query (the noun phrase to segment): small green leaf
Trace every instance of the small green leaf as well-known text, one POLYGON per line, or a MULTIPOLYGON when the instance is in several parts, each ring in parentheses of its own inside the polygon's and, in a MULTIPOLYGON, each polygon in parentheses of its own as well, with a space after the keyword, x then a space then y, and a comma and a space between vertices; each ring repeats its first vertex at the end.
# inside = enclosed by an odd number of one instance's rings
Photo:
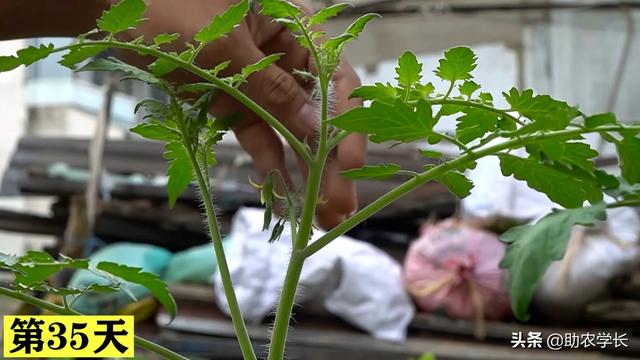
POLYGON ((406 89, 410 89, 423 78, 421 74, 423 66, 417 59, 416 55, 409 51, 407 51, 399 57, 398 64, 396 68, 397 80, 399 85, 406 89))
POLYGON ((66 54, 62 58, 59 62, 60 64, 75 71, 76 65, 84 61, 97 55, 106 49, 106 46, 95 45, 90 46, 84 46, 72 49, 66 54))
POLYGON ((493 104, 493 97, 491 93, 485 92, 481 92, 478 96, 478 98, 481 102, 486 104, 491 105, 493 104))
POLYGON ((635 184, 640 183, 640 138, 630 136, 626 136, 620 141, 616 141, 616 147, 619 159, 622 177, 630 184, 635 184))
POLYGON ((595 128, 603 125, 612 124, 616 124, 617 122, 615 114, 611 113, 601 113, 585 118, 585 126, 588 128, 595 128))
POLYGON ((249 9, 249 4, 248 0, 241 0, 240 2, 230 7, 224 12, 222 14, 218 15, 205 27, 198 32, 194 37, 195 40, 201 43, 208 43, 216 40, 226 35, 235 29, 244 19, 249 9))
MULTIPOLYGON (((357 39, 367 23, 375 18, 379 18, 380 16, 376 14, 366 14, 357 19, 347 28, 343 34, 331 38, 323 43, 322 44, 322 49, 327 55, 328 61, 331 63, 337 63, 340 54, 345 45, 357 39)), ((307 43, 307 47, 309 47, 307 43)))
POLYGON ((170 43, 176 40, 180 37, 180 33, 174 33, 170 34, 166 33, 162 33, 155 36, 153 39, 154 44, 158 46, 161 45, 165 44, 170 43))
POLYGON ((157 123, 150 123, 146 124, 139 124, 129 130, 147 139, 153 140, 166 141, 176 140, 180 138, 180 133, 176 130, 168 127, 164 125, 157 123))
POLYGON ((375 85, 363 86, 359 87, 354 90, 350 96, 350 98, 361 98, 364 100, 376 100, 387 103, 393 103, 396 98, 396 88, 388 84, 376 83, 375 85))
POLYGON ((546 158, 550 160, 567 164, 579 167, 590 172, 595 171, 595 163, 593 159, 598 156, 598 152, 592 149, 588 144, 579 142, 563 142, 555 140, 547 140, 538 142, 527 146, 526 149, 529 154, 542 161, 546 158))
POLYGON ((222 62, 214 67, 210 72, 213 76, 218 76, 219 73, 224 70, 228 68, 231 63, 231 61, 229 60, 227 61, 222 62))
POLYGON ((212 84, 208 83, 190 83, 192 84, 188 84, 180 85, 177 90, 178 93, 191 93, 198 94, 212 91, 216 89, 216 86, 212 84))
POLYGON ((55 48, 53 44, 43 44, 38 47, 31 46, 17 51, 16 56, 0 56, 0 72, 10 71, 20 66, 21 65, 28 66, 39 60, 46 58, 53 52, 55 48))
POLYGON ((123 72, 126 76, 126 78, 131 78, 139 80, 152 85, 161 83, 161 80, 152 74, 136 67, 125 63, 117 59, 113 58, 105 59, 100 58, 93 60, 78 70, 79 71, 118 71, 123 72))
MULTIPOLYGON (((447 172, 443 175, 439 176, 434 179, 439 182, 446 186, 451 192, 461 199, 466 197, 470 195, 471 191, 474 186, 472 182, 461 173, 453 170, 447 172)), ((434 165, 428 165, 424 167, 426 171, 434 167, 434 165)))
POLYGON ((82 259, 71 259, 63 256, 60 261, 57 261, 48 254, 40 251, 29 251, 27 254, 19 258, 18 262, 11 266, 16 270, 15 279, 16 283, 20 284, 25 288, 29 288, 48 279, 52 275, 63 269, 87 269, 89 265, 88 260, 82 259))
POLYGON ((461 80, 466 80, 472 78, 471 72, 476 68, 477 64, 476 65, 477 58, 473 51, 467 47, 455 47, 446 51, 443 59, 439 60, 439 65, 435 73, 439 77, 444 80, 451 82, 455 82, 461 80))
POLYGON ((423 100, 418 103, 418 111, 415 111, 406 104, 398 100, 392 105, 373 100, 370 107, 366 108, 362 107, 353 109, 343 113, 334 118, 330 122, 337 127, 348 131, 369 134, 372 141, 379 143, 387 141, 410 142, 425 138, 433 132, 433 118, 430 105, 423 100))
POLYGON ((264 70, 279 60, 284 54, 282 53, 276 53, 265 57, 256 62, 256 63, 245 66, 241 71, 242 76, 246 79, 252 74, 260 71, 264 70))
POLYGON ((175 301, 168 289, 167 285, 157 275, 147 272, 143 272, 141 268, 131 267, 110 262, 99 262, 96 267, 99 270, 104 271, 123 280, 143 286, 149 290, 164 307, 169 314, 172 321, 175 316, 177 308, 175 301))
POLYGON ((260 13, 264 15, 269 16, 273 18, 294 18, 302 16, 303 14, 302 10, 297 6, 286 0, 259 0, 261 7, 260 13))
POLYGON ((372 20, 377 18, 381 18, 381 16, 373 13, 369 13, 361 16, 354 21, 347 29, 344 33, 354 36, 356 39, 364 29, 367 24, 372 20))
POLYGON ((169 200, 169 206, 173 207, 175 203, 182 193, 187 190, 193 178, 193 171, 190 160, 183 146, 180 142, 170 142, 165 145, 165 149, 164 158, 169 160, 169 164, 167 174, 168 178, 167 189, 169 200))
POLYGON ((322 9, 315 14, 309 18, 309 23, 308 21, 309 26, 313 26, 323 24, 328 20, 338 15, 345 9, 353 5, 346 3, 341 3, 326 7, 322 9))
POLYGON ((481 109, 473 108, 466 108, 462 111, 466 114, 457 119, 456 134, 456 138, 463 143, 466 144, 474 140, 482 137, 487 133, 495 131, 498 125, 498 115, 492 112, 481 109))
POLYGON ((503 268, 509 268, 509 278, 508 283, 512 309, 517 318, 523 321, 527 320, 529 306, 542 277, 552 262, 563 259, 573 226, 578 225, 588 226, 599 220, 604 220, 606 216, 605 205, 601 203, 590 207, 564 210, 555 210, 533 225, 523 225, 511 229, 501 236, 501 240, 509 245, 500 265, 503 268))
POLYGON ((533 121, 534 122, 522 128, 519 132, 526 133, 538 130, 560 130, 565 129, 572 119, 576 118, 581 113, 575 108, 570 106, 564 102, 556 100, 547 95, 533 95, 533 91, 530 89, 520 92, 513 87, 508 93, 503 93, 506 100, 511 106, 511 110, 517 112, 533 121))
POLYGON ((146 3, 142 0, 123 0, 114 5, 108 10, 104 11, 100 19, 98 19, 97 24, 99 29, 110 33, 115 34, 134 28, 143 20, 142 17, 146 9, 146 3))
POLYGON ((384 180, 389 178, 393 176, 400 170, 400 166, 392 163, 387 164, 371 165, 367 165, 360 168, 343 171, 340 172, 340 175, 348 179, 354 180, 369 179, 380 180, 384 180))
POLYGON ((461 85, 459 86, 459 90, 460 94, 466 96, 468 100, 470 100, 472 96, 476 91, 480 89, 480 85, 474 82, 475 81, 468 80, 470 81, 466 81, 461 85))
MULTIPOLYGON (((159 58, 148 66, 149 71, 157 77, 161 77, 166 75, 177 69, 179 65, 172 61, 164 58, 159 58)), ((175 53, 170 53, 173 55, 177 55, 181 60, 188 61, 192 57, 194 53, 194 49, 187 49, 178 55, 175 53)))
POLYGON ((420 156, 427 158, 433 158, 438 159, 443 158, 443 156, 442 152, 431 150, 423 149, 419 149, 419 152, 420 156))
POLYGON ((545 194, 554 202, 566 208, 575 208, 582 207, 584 202, 588 200, 592 204, 601 202, 603 197, 602 192, 596 183, 578 178, 553 167, 540 163, 536 159, 530 158, 521 158, 516 156, 505 154, 499 155, 502 172, 504 176, 509 176, 513 175, 516 179, 527 182, 529 187, 545 194))

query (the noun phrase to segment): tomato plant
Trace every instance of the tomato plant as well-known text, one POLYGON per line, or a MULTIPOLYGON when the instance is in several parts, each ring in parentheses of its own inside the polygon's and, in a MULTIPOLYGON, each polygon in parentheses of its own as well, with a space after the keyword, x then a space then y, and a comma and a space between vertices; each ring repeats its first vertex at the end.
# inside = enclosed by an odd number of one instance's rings
MULTIPOLYGON (((368 22, 379 17, 373 13, 359 17, 341 34, 331 38, 316 28, 348 7, 345 3, 324 8, 312 16, 285 0, 260 0, 255 10, 249 0, 239 1, 198 32, 182 53, 162 51, 161 46, 178 40, 178 34, 158 34, 151 39, 141 38, 122 42, 115 36, 144 22, 144 0, 123 0, 101 15, 91 36, 81 35, 73 44, 57 48, 50 44, 22 49, 14 56, 0 56, 0 71, 8 71, 21 65, 27 66, 54 53, 64 52, 61 64, 74 69, 86 61, 79 71, 117 71, 164 91, 169 101, 142 100, 135 110, 145 109, 146 121, 130 130, 144 138, 164 142, 168 164, 168 194, 171 205, 194 180, 200 191, 206 219, 236 334, 245 360, 257 359, 238 305, 228 269, 212 198, 208 169, 216 164, 214 148, 230 124, 209 114, 207 108, 217 92, 223 92, 242 103, 284 138, 307 167, 307 186, 301 194, 293 190, 278 171, 271 171, 261 184, 254 184, 265 207, 265 229, 275 216, 276 225, 270 239, 276 241, 287 223, 292 233, 291 256, 275 318, 268 359, 284 359, 286 339, 300 275, 306 259, 339 236, 428 181, 439 181, 461 199, 471 193, 474 184, 463 173, 483 157, 499 157, 502 174, 523 181, 562 207, 534 224, 517 227, 501 236, 509 246, 501 265, 509 269, 509 289, 514 315, 525 321, 533 292, 550 263, 563 257, 572 225, 590 225, 606 218, 606 208, 640 205, 640 125, 622 125, 611 112, 589 116, 569 104, 529 90, 510 89, 502 94, 509 107, 497 108, 491 95, 472 79, 477 59, 471 48, 455 47, 446 51, 434 73, 448 87, 445 93, 437 93, 433 84, 422 80, 423 65, 412 52, 405 52, 398 59, 396 84, 380 83, 358 87, 351 96, 368 100, 370 104, 335 115, 330 111, 330 88, 343 48, 358 38, 368 22), (315 83, 318 94, 319 119, 318 138, 311 143, 297 139, 281 122, 243 93, 239 88, 251 74, 266 69, 282 55, 272 54, 228 77, 218 75, 230 64, 227 61, 209 69, 200 66, 195 59, 206 45, 227 35, 241 23, 249 11, 256 10, 288 28, 302 46, 310 51, 315 65, 314 71, 296 70, 297 74, 315 83), (406 171, 395 164, 370 165, 342 172, 345 178, 384 180, 398 175, 407 181, 356 212, 316 241, 310 242, 316 208, 322 196, 320 183, 327 160, 338 144, 351 133, 365 134, 374 143, 449 142, 459 149, 459 156, 450 157, 430 149, 417 150, 424 159, 436 160, 437 165, 425 165, 421 172, 406 171), (616 147, 621 176, 614 176, 596 166, 597 153, 582 137, 593 132, 616 147), (90 59, 99 52, 113 47, 156 58, 146 70, 115 59, 90 59), (200 82, 176 85, 163 76, 179 68, 194 74, 200 82), (456 122, 455 133, 438 132, 436 125, 445 119, 456 122), (525 149, 526 156, 513 155, 516 149, 525 149), (284 210, 272 214, 277 206, 284 210), (104 32, 105 38, 94 38, 104 32)), ((15 288, 0 288, 0 293, 61 314, 75 314, 69 303, 89 291, 117 291, 124 280, 147 286, 173 317, 176 304, 161 279, 137 269, 111 263, 100 263, 93 270, 111 280, 111 285, 56 289, 47 285, 46 279, 63 268, 90 269, 88 261, 62 257, 59 261, 37 251, 21 257, 2 256, 0 266, 15 273, 15 288), (47 303, 28 294, 32 289, 64 294, 64 307, 47 303)), ((139 337, 136 344, 173 360, 185 358, 139 337)))

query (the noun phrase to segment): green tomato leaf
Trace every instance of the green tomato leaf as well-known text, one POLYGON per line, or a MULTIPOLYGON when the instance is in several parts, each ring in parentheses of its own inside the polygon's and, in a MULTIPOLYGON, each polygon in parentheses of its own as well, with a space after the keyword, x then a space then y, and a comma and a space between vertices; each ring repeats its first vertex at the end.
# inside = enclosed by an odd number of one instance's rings
POLYGON ((170 207, 173 207, 175 203, 182 193, 187 190, 194 176, 193 171, 189 157, 181 142, 170 142, 165 145, 165 149, 164 158, 169 160, 169 164, 167 174, 168 178, 167 189, 170 207))
POLYGON ((585 118, 585 126, 588 128, 595 128, 604 125, 612 124, 616 124, 617 120, 615 114, 611 113, 602 113, 591 116, 585 118))
MULTIPOLYGON (((179 65, 167 59, 163 58, 159 58, 148 66, 149 71, 157 77, 161 77, 166 75, 177 69, 179 65)), ((187 49, 179 54, 178 57, 183 60, 188 61, 192 57, 194 53, 194 49, 187 49)), ((174 52, 172 55, 176 55, 174 52)))
POLYGON ((444 58, 439 60, 439 65, 435 72, 438 77, 446 81, 453 82, 470 79, 472 78, 471 72, 477 67, 476 60, 477 62, 477 57, 471 49, 467 47, 457 47, 447 50, 444 55, 444 58))
POLYGON ((275 19, 282 18, 289 19, 299 17, 301 17, 303 14, 302 10, 297 6, 286 0, 259 0, 261 7, 260 13, 264 15, 269 16, 275 19))
POLYGON ((369 13, 361 16, 354 21, 346 30, 345 33, 354 36, 356 39, 364 29, 367 24, 372 20, 377 18, 381 18, 381 16, 373 13, 369 13))
POLYGON ((481 92, 478 96, 478 98, 480 101, 481 102, 488 105, 492 105, 494 100, 492 94, 487 92, 481 92))
POLYGON ((458 118, 457 117, 456 135, 457 139, 463 143, 466 144, 474 140, 483 137, 486 133, 494 132, 497 128, 499 119, 498 115, 492 112, 481 109, 473 108, 466 108, 462 111, 466 114, 458 118))
POLYGON ((53 44, 49 44, 45 45, 43 44, 38 47, 31 46, 17 51, 16 56, 0 56, 0 72, 10 71, 20 66, 21 65, 28 66, 39 60, 46 58, 53 52, 55 48, 53 44))
POLYGON ((76 70, 76 65, 84 61, 97 55, 106 49, 106 46, 95 45, 90 46, 84 46, 72 49, 66 54, 62 58, 59 62, 62 65, 73 70, 76 70))
MULTIPOLYGON (((470 195, 471 191, 474 186, 472 182, 461 173, 452 170, 434 179, 447 187, 451 192, 461 199, 466 197, 470 195)), ((425 170, 427 170, 434 167, 434 165, 425 166, 425 170)))
POLYGON ((99 270, 104 271, 123 280, 143 286, 149 290, 164 307, 169 314, 172 321, 175 316, 177 308, 175 301, 168 289, 167 285, 156 275, 152 273, 143 272, 141 268, 131 267, 111 262, 99 262, 96 267, 99 270))
POLYGON ((350 96, 350 98, 361 98, 364 100, 376 100, 387 103, 393 103, 396 98, 396 88, 388 84, 386 85, 378 82, 374 85, 362 86, 355 89, 350 96))
POLYGON ((606 220, 606 208, 603 202, 590 207, 564 210, 555 210, 533 225, 523 225, 511 229, 501 236, 501 240, 509 245, 500 264, 501 268, 509 268, 509 278, 508 283, 512 310, 518 319, 525 321, 529 318, 528 310, 532 299, 541 279, 552 262, 563 259, 572 229, 574 225, 592 226, 596 220, 606 220))
POLYGON ((459 91, 461 95, 466 96, 468 100, 470 100, 472 96, 476 91, 480 89, 480 85, 473 81, 469 80, 470 81, 466 81, 461 85, 459 87, 459 91))
POLYGON ((330 121, 335 126, 344 130, 368 134, 373 142, 379 143, 388 141, 409 142, 425 138, 433 132, 433 118, 430 105, 423 100, 419 101, 417 107, 417 112, 404 103, 398 100, 393 105, 384 103, 377 101, 373 101, 370 107, 366 108, 362 107, 353 109, 339 115, 330 121))
POLYGON ((100 19, 97 20, 97 25, 100 30, 115 34, 134 28, 143 20, 142 17, 146 9, 146 3, 142 0, 123 0, 114 5, 108 10, 104 11, 100 19))
POLYGON ((572 119, 576 118, 580 113, 577 109, 564 102, 556 100, 547 95, 533 95, 533 91, 530 89, 520 92, 513 87, 508 93, 503 93, 506 100, 511 106, 511 110, 516 111, 534 122, 520 129, 521 134, 539 130, 561 130, 566 128, 572 119))
POLYGON ((603 197, 602 192, 597 183, 575 177, 559 169, 540 163, 535 158, 523 158, 506 154, 499 155, 502 172, 504 176, 509 176, 513 175, 516 179, 527 182, 528 186, 533 189, 546 194, 549 199, 562 206, 568 208, 577 208, 583 206, 584 201, 588 201, 593 204, 601 202, 603 197))
POLYGON ((256 63, 245 66, 241 71, 242 76, 246 79, 247 78, 254 73, 264 70, 279 60, 284 54, 282 53, 276 53, 265 57, 256 62, 256 63))
POLYGON ((401 55, 398 60, 398 65, 395 70, 397 75, 396 79, 399 85, 406 89, 410 89, 423 78, 421 74, 423 66, 417 59, 416 55, 409 51, 407 51, 401 55))
POLYGON ((369 179, 380 180, 385 180, 393 176, 400 170, 400 166, 392 163, 387 164, 371 165, 367 165, 360 168, 343 171, 340 172, 340 175, 348 179, 355 180, 369 179))
POLYGON ((118 71, 124 73, 126 78, 135 79, 151 85, 156 85, 161 83, 161 80, 154 75, 148 72, 131 65, 125 63, 117 59, 113 58, 105 59, 99 58, 93 60, 78 70, 79 71, 118 71))
POLYGON ((180 138, 180 133, 176 130, 168 127, 159 123, 149 123, 147 124, 139 124, 134 127, 130 129, 130 131, 150 140, 168 141, 177 140, 180 138))
POLYGON ((44 281, 54 274, 63 269, 87 269, 89 265, 88 260, 84 259, 73 259, 62 256, 60 261, 57 261, 48 254, 40 251, 29 251, 27 254, 19 258, 18 262, 13 264, 12 267, 15 271, 15 279, 16 283, 27 289, 44 281))
POLYGON ((433 158, 438 159, 443 158, 443 153, 438 151, 423 149, 418 149, 420 156, 427 158, 433 158))
POLYGON ((158 46, 161 45, 173 42, 179 38, 181 34, 177 33, 173 33, 169 34, 167 33, 163 33, 155 36, 153 39, 154 44, 158 46))
POLYGON ((213 20, 206 26, 202 29, 194 36, 194 40, 203 43, 208 43, 216 40, 226 35, 235 29, 244 19, 249 10, 249 4, 248 0, 242 0, 234 5, 229 7, 226 11, 219 15, 215 16, 213 20))
POLYGON ((327 22, 330 19, 338 15, 345 9, 353 5, 346 3, 341 3, 326 7, 322 9, 315 14, 309 18, 309 23, 308 21, 309 26, 313 26, 323 24, 327 22))
POLYGON ((630 136, 626 136, 620 141, 616 141, 616 147, 619 159, 622 177, 630 184, 635 184, 640 183, 640 138, 630 136))
POLYGON ((598 152, 592 149, 588 144, 579 142, 563 142, 555 140, 542 141, 526 146, 527 152, 542 162, 546 159, 570 165, 579 167, 587 171, 591 172, 595 171, 595 163, 594 158, 598 157, 598 152))

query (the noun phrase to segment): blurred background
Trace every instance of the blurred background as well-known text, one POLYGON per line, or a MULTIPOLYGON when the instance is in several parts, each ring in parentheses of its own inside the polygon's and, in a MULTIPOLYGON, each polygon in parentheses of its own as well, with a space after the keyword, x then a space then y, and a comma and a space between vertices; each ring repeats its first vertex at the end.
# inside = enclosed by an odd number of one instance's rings
MULTIPOLYGON (((291 359, 325 359, 335 355, 345 359, 406 359, 430 352, 438 359, 579 359, 638 358, 640 351, 640 272, 638 250, 640 222, 634 210, 615 213, 610 223, 590 232, 575 230, 566 259, 550 268, 538 291, 530 323, 516 323, 506 309, 505 274, 496 267, 504 249, 495 236, 511 226, 544 216, 553 205, 543 196, 510 179, 501 179, 497 162, 483 161, 470 175, 476 186, 471 197, 460 202, 437 182, 427 184, 347 234, 352 238, 324 256, 329 268, 315 285, 310 277, 306 295, 291 341, 291 359), (558 352, 513 348, 513 335, 539 331, 582 334, 588 332, 626 333, 629 347, 583 347, 558 352), (491 267, 485 274, 469 265, 482 285, 480 304, 464 281, 430 287, 420 273, 437 266, 450 247, 462 258, 491 267), (356 310, 352 295, 371 307, 356 310), (345 254, 364 254, 367 261, 350 260, 345 254), (448 246, 432 249, 433 239, 442 239, 448 246), (456 293, 458 284, 468 290, 456 293)), ((204 264, 213 256, 199 213, 196 192, 191 188, 172 210, 167 205, 162 144, 144 141, 127 130, 142 119, 133 115, 136 101, 150 97, 164 99, 161 93, 139 82, 119 81, 115 75, 89 72, 75 73, 59 65, 54 55, 31 66, 0 74, 0 111, 3 121, 0 137, 0 252, 20 255, 31 249, 124 261, 159 274, 172 274, 172 286, 180 308, 178 319, 169 327, 142 291, 137 303, 122 298, 94 299, 79 304, 86 311, 126 311, 136 314, 144 324, 139 330, 184 354, 213 359, 238 359, 239 353, 217 289, 213 264, 204 264), (94 184, 96 204, 85 201, 87 184, 94 184)), ((371 23, 359 40, 348 47, 345 56, 356 68, 364 84, 394 82, 396 57, 411 49, 424 64, 424 77, 444 91, 432 72, 445 49, 459 45, 471 46, 479 58, 474 80, 503 107, 501 92, 513 87, 530 88, 576 105, 585 113, 613 112, 625 123, 640 121, 640 103, 637 88, 640 84, 640 1, 452 0, 350 0, 356 6, 328 24, 330 34, 343 30, 355 16, 368 12, 379 12, 385 19, 371 23)), ((253 336, 267 338, 272 300, 248 278, 278 271, 277 264, 263 264, 280 250, 249 249, 246 241, 262 236, 251 227, 262 219, 247 207, 257 207, 259 199, 247 180, 253 173, 250 160, 229 133, 217 150, 219 165, 211 172, 228 246, 240 257, 230 264, 240 286, 246 286, 245 307, 250 308, 265 298, 266 308, 251 315, 253 336), (257 262, 268 268, 245 265, 257 262)), ((394 147, 370 146, 368 163, 395 162, 410 170, 424 166, 414 144, 394 147)), ((359 187, 361 208, 401 182, 391 180, 383 182, 363 181, 359 187)), ((53 42, 59 47, 72 40, 56 38, 0 42, 0 54, 7 55, 27 46, 53 42)), ((600 153, 598 164, 604 168, 617 164, 614 151, 596 139, 588 139, 600 153)), ((328 0, 313 0, 316 8, 334 3, 328 0)), ((14 311, 18 304, 7 304, 2 314, 14 311)), ((91 281, 74 275, 68 282, 91 281)), ((454 148, 440 147, 441 151, 453 154, 454 148)), ((0 282, 10 279, 0 272, 0 282)))

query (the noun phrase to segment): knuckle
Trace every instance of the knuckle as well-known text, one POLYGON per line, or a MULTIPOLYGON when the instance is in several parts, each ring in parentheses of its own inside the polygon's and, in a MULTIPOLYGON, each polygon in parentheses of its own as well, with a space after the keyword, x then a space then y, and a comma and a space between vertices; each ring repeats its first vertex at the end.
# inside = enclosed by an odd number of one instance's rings
POLYGON ((275 72, 271 72, 267 75, 266 88, 266 101, 269 105, 278 106, 288 104, 295 100, 296 96, 298 96, 297 84, 293 78, 283 71, 279 71, 275 72))

